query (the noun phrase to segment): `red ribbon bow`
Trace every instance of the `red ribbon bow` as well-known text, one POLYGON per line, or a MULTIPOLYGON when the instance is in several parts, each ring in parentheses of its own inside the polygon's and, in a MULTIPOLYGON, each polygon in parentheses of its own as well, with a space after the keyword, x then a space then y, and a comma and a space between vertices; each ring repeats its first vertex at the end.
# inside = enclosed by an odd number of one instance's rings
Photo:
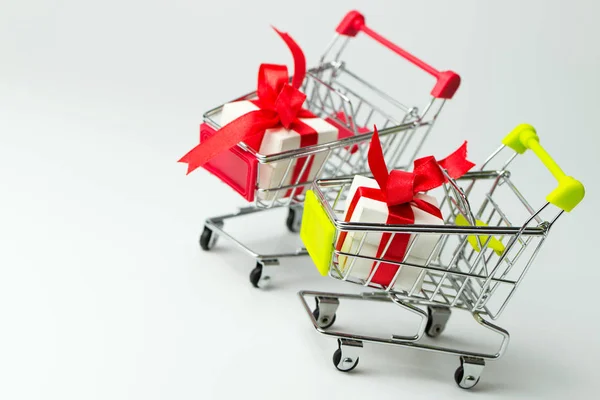
POLYGON ((303 133, 315 133, 312 129, 298 119, 301 118, 314 118, 313 114, 301 107, 307 97, 299 90, 306 73, 306 62, 304 54, 296 42, 286 33, 281 32, 273 28, 287 45, 291 52, 294 60, 294 75, 290 85, 288 71, 286 65, 261 64, 259 69, 257 94, 258 98, 252 102, 260 108, 243 115, 224 126, 213 136, 204 141, 182 157, 179 161, 188 164, 188 174, 206 163, 219 154, 229 149, 241 141, 256 149, 259 148, 263 136, 267 129, 276 128, 281 126, 303 133))
POLYGON ((412 172, 397 170, 388 171, 377 129, 375 126, 368 154, 368 160, 370 169, 379 186, 383 200, 391 207, 395 207, 413 202, 421 202, 414 197, 417 193, 429 191, 442 185, 447 180, 440 167, 445 168, 452 179, 458 178, 470 170, 475 165, 466 159, 467 149, 466 142, 454 152, 443 160, 438 161, 432 156, 423 157, 414 161, 414 167, 412 172))
MULTIPOLYGON (((445 169, 450 177, 454 179, 458 178, 470 170, 475 165, 466 159, 467 151, 467 145, 466 141, 454 152, 443 160, 438 161, 432 156, 423 157, 414 161, 413 172, 394 170, 388 172, 376 126, 369 149, 368 158, 369 166, 373 175, 379 186, 379 189, 359 187, 351 200, 345 220, 349 221, 361 197, 365 197, 384 202, 388 205, 388 215, 387 224, 414 224, 415 220, 413 206, 439 218, 443 218, 442 214, 438 207, 414 196, 418 193, 428 191, 442 185, 447 180, 441 169, 445 169)), ((410 239, 411 234, 396 234, 386 252, 385 258, 392 261, 403 262, 410 239)), ((385 286, 391 283, 399 267, 393 264, 381 263, 371 281, 385 286)), ((388 233, 383 233, 376 257, 381 257, 392 234, 388 233)), ((348 232, 341 232, 336 248, 341 249, 348 232)))

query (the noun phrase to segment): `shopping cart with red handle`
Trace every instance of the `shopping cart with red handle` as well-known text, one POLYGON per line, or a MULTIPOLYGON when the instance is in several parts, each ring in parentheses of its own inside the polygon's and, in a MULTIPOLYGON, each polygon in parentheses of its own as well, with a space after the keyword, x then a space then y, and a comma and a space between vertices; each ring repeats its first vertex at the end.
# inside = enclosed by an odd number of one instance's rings
MULTIPOLYGON (((372 132, 370 128, 375 124, 380 128, 380 135, 386 163, 398 169, 410 165, 430 132, 447 99, 451 99, 460 85, 460 76, 451 71, 439 71, 383 37, 366 25, 364 16, 356 11, 350 11, 338 26, 334 38, 327 47, 317 66, 308 70, 301 89, 307 96, 304 107, 317 116, 324 119, 339 129, 338 140, 269 155, 261 154, 243 142, 220 154, 203 166, 253 204, 234 213, 207 219, 200 240, 201 249, 210 250, 220 236, 228 238, 256 260, 256 265, 250 275, 250 282, 258 288, 268 283, 271 275, 265 270, 280 263, 278 259, 308 254, 304 249, 268 254, 260 254, 223 229, 225 221, 255 213, 282 207, 289 208, 286 224, 290 231, 299 232, 302 215, 305 188, 309 186, 318 178, 338 178, 368 172, 366 156, 372 132), (350 71, 341 57, 349 43, 360 31, 434 77, 436 81, 429 100, 423 107, 407 106, 350 71), (288 165, 284 175, 279 183, 266 186, 260 180, 261 165, 288 165), (324 159, 318 171, 307 176, 303 170, 291 181, 292 166, 301 158, 305 166, 318 157, 324 159)), ((220 128, 222 105, 205 113, 200 129, 201 142, 215 135, 220 128)), ((256 91, 236 99, 241 100, 256 98, 256 91)))

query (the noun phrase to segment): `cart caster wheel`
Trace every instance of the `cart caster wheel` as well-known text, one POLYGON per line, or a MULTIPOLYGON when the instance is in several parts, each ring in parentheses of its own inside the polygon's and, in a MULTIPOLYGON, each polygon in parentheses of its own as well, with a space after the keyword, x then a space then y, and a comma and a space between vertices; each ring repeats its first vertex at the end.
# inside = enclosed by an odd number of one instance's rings
POLYGON ((338 341, 338 349, 334 352, 332 361, 334 365, 339 371, 348 372, 356 368, 359 362, 359 354, 363 345, 361 341, 340 338, 338 341))
POLYGON ((250 281, 251 283, 254 287, 259 288, 259 283, 261 279, 263 270, 263 268, 262 264, 258 263, 257 263, 255 268, 250 272, 250 277, 249 275, 250 281))
POLYGON ((320 317, 320 309, 317 307, 313 312, 313 316, 317 322, 317 325, 322 329, 327 329, 331 327, 335 322, 336 318, 336 313, 335 315, 334 313, 332 317, 325 315, 324 315, 320 317))
POLYGON ((476 380, 469 376, 467 379, 464 379, 464 370, 463 366, 459 366, 456 370, 454 376, 455 381, 460 388, 465 389, 470 389, 472 388, 478 383, 480 378, 477 378, 476 380))
POLYGON ((208 251, 213 248, 216 243, 218 236, 217 234, 212 231, 212 230, 205 226, 199 240, 200 246, 204 251, 208 251))
POLYGON ((484 360, 475 358, 467 357, 461 357, 461 364, 456 370, 454 374, 454 378, 456 383, 460 388, 465 389, 470 389, 476 386, 480 379, 481 373, 485 364, 484 360))
POLYGON ((332 297, 326 297, 316 296, 315 298, 316 306, 312 314, 316 323, 317 327, 324 330, 327 329, 333 325, 336 319, 336 312, 339 306, 339 299, 332 297))
POLYGON ((451 314, 450 308, 444 307, 433 307, 429 306, 428 309, 428 318, 425 330, 426 335, 433 338, 438 336, 444 331, 447 322, 451 314))
POLYGON ((299 233, 300 231, 303 213, 303 209, 298 207, 290 207, 289 209, 288 216, 286 222, 287 227, 290 232, 295 233, 299 233))
POLYGON ((251 283, 255 288, 264 289, 269 286, 271 281, 271 277, 274 271, 271 267, 278 265, 278 260, 269 260, 265 261, 257 262, 255 267, 250 273, 249 278, 251 283))
POLYGON ((343 355, 341 349, 337 349, 333 355, 333 363, 336 368, 340 371, 345 372, 349 372, 353 370, 358 364, 360 358, 353 359, 349 358, 345 358, 342 360, 343 355))

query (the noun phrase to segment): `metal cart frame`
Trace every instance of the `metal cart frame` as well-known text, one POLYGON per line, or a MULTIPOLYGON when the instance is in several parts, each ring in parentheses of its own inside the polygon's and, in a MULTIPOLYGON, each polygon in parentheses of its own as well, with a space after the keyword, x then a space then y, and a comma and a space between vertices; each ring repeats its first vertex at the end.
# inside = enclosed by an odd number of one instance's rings
POLYGON ((500 358, 508 346, 509 332, 491 322, 499 317, 516 291, 530 267, 554 224, 564 212, 572 210, 584 197, 584 189, 581 183, 564 173, 541 146, 536 131, 530 125, 520 125, 505 138, 501 147, 493 153, 478 171, 469 173, 454 181, 445 171, 448 182, 442 187, 440 207, 445 217, 445 225, 393 225, 344 222, 342 204, 352 179, 318 180, 313 187, 313 193, 321 208, 311 208, 305 217, 311 219, 310 213, 324 213, 336 232, 331 242, 322 244, 330 247, 331 257, 329 275, 334 278, 375 289, 373 293, 349 294, 304 291, 298 292, 303 305, 318 333, 338 338, 338 347, 333 358, 334 365, 341 371, 351 371, 358 363, 358 356, 364 342, 403 346, 460 356, 460 365, 454 376, 456 383, 462 388, 472 388, 478 382, 486 360, 500 358), (349 299, 391 302, 421 318, 418 330, 411 336, 374 337, 328 329, 333 325, 340 299, 349 299), (499 336, 500 344, 496 352, 481 352, 421 343, 424 334, 434 338, 442 333, 451 313, 451 309, 459 309, 471 313, 476 322, 499 336), (508 168, 518 155, 530 148, 547 166, 559 182, 559 186, 547 197, 547 201, 537 210, 530 205, 512 181, 508 168), (421 265, 406 262, 420 236, 435 234, 440 236, 429 258, 421 265), (367 235, 388 232, 392 234, 380 257, 366 257, 361 251, 367 235), (402 261, 389 260, 385 255, 394 236, 400 234, 413 234, 413 239, 402 261), (344 252, 334 247, 341 232, 358 232, 363 235, 358 247, 355 251, 344 252), (419 269, 420 274, 410 290, 396 290, 395 285, 401 270, 406 267, 419 269), (398 266, 392 281, 384 285, 373 283, 372 279, 382 262, 398 266), (358 277, 352 274, 352 269, 358 259, 365 259, 374 262, 369 276, 358 277), (499 156, 507 147, 515 151, 505 162, 496 167, 499 156), (316 306, 313 311, 307 301, 308 296, 316 299, 316 306), (473 211, 473 200, 481 200, 479 208, 473 211), (513 219, 518 210, 526 219, 513 219), (551 204, 559 208, 557 213, 552 212, 551 204), (340 263, 340 256, 352 262, 340 263), (331 195, 333 187, 338 194, 331 195))
MULTIPOLYGON (((304 169, 315 156, 325 154, 325 160, 316 174, 317 178, 346 177, 364 173, 368 170, 366 154, 372 131, 366 127, 376 124, 381 127, 380 134, 386 161, 397 168, 405 168, 413 161, 433 126, 447 99, 452 98, 460 83, 460 76, 450 71, 440 72, 387 40, 366 26, 362 15, 354 11, 348 13, 337 29, 337 33, 320 60, 319 66, 308 71, 301 90, 307 95, 305 107, 319 117, 324 118, 349 133, 346 137, 336 141, 270 155, 263 155, 244 143, 239 143, 235 150, 255 159, 259 165, 287 164, 286 172, 279 185, 272 187, 260 187, 260 166, 258 170, 255 187, 251 197, 255 203, 251 206, 242 208, 236 212, 207 219, 200 240, 201 249, 209 250, 215 245, 218 235, 227 238, 256 260, 256 265, 250 274, 250 282, 257 287, 265 287, 269 282, 272 274, 271 267, 279 265, 279 259, 307 254, 304 249, 268 254, 260 254, 224 230, 225 221, 283 206, 289 209, 286 225, 291 232, 299 232, 302 218, 304 191, 312 185, 313 179, 301 181, 299 177, 303 175, 303 168, 296 181, 284 184, 290 173, 294 162, 305 157, 304 169), (406 106, 350 71, 340 57, 352 37, 361 31, 433 76, 437 80, 430 99, 423 109, 406 106)), ((215 131, 219 129, 219 116, 223 105, 204 113, 204 126, 215 131)), ((237 100, 252 99, 257 94, 253 91, 237 100)))

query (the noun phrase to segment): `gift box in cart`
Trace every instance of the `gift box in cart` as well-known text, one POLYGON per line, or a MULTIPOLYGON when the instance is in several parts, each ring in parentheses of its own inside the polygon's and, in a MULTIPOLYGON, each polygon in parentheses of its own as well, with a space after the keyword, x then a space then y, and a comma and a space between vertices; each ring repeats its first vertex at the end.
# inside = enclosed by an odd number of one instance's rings
POLYGON ((500 358, 508 345, 509 332, 491 322, 499 317, 516 291, 559 217, 575 208, 585 195, 583 184, 563 172, 543 148, 533 127, 524 124, 517 127, 503 140, 503 145, 488 158, 479 171, 465 172, 471 167, 462 148, 437 164, 440 177, 431 166, 433 157, 415 161, 415 172, 395 171, 388 174, 375 134, 368 159, 377 184, 363 186, 364 180, 358 179, 362 193, 349 194, 358 185, 351 178, 316 181, 306 197, 301 236, 319 271, 336 279, 375 289, 361 294, 348 294, 306 291, 298 293, 314 326, 320 333, 337 338, 338 347, 333 356, 333 363, 340 371, 350 371, 357 366, 364 342, 403 346, 460 356, 460 365, 453 376, 461 389, 476 386, 486 361, 500 358), (370 336, 334 329, 340 299, 389 302, 420 317, 420 323, 414 335, 370 336), (453 308, 471 313, 476 322, 499 337, 500 346, 496 352, 474 351, 422 341, 424 335, 437 338, 443 331, 453 308), (531 150, 551 172, 559 183, 539 209, 533 208, 513 183, 510 168, 518 155, 531 150), (427 198, 421 191, 440 185, 439 205, 429 191, 427 198), (358 212, 357 199, 366 203, 356 221, 349 214, 358 212), (374 214, 378 207, 375 200, 385 203, 384 217, 374 214), (418 217, 416 207, 429 214, 429 218, 418 217), (392 215, 404 214, 405 222, 397 222, 392 215), (308 297, 315 298, 316 308, 310 309, 308 297), (430 223, 438 217, 442 218, 443 223, 430 223), (375 250, 367 248, 374 243, 375 250), (502 156, 511 153, 507 159, 502 156))
POLYGON ((350 176, 368 171, 366 152, 373 132, 366 127, 376 124, 382 128, 380 133, 384 156, 387 163, 399 168, 410 164, 433 126, 446 100, 452 98, 460 83, 460 77, 452 71, 439 71, 387 40, 368 27, 361 13, 353 11, 345 16, 317 66, 307 71, 303 50, 286 34, 279 32, 294 57, 294 77, 289 77, 285 66, 266 64, 260 66, 257 90, 207 112, 200 127, 200 143, 179 161, 188 163, 188 173, 199 167, 205 168, 253 204, 231 214, 207 219, 199 242, 203 250, 211 249, 219 236, 226 237, 256 259, 256 265, 250 275, 251 284, 260 288, 270 280, 266 269, 278 265, 280 258, 307 254, 304 249, 273 254, 260 254, 223 229, 225 221, 255 213, 282 207, 288 207, 287 227, 293 232, 299 232, 305 191, 317 178, 330 178, 350 176), (367 35, 434 77, 435 83, 430 99, 423 108, 406 106, 350 71, 341 57, 350 40, 360 32, 367 35))

